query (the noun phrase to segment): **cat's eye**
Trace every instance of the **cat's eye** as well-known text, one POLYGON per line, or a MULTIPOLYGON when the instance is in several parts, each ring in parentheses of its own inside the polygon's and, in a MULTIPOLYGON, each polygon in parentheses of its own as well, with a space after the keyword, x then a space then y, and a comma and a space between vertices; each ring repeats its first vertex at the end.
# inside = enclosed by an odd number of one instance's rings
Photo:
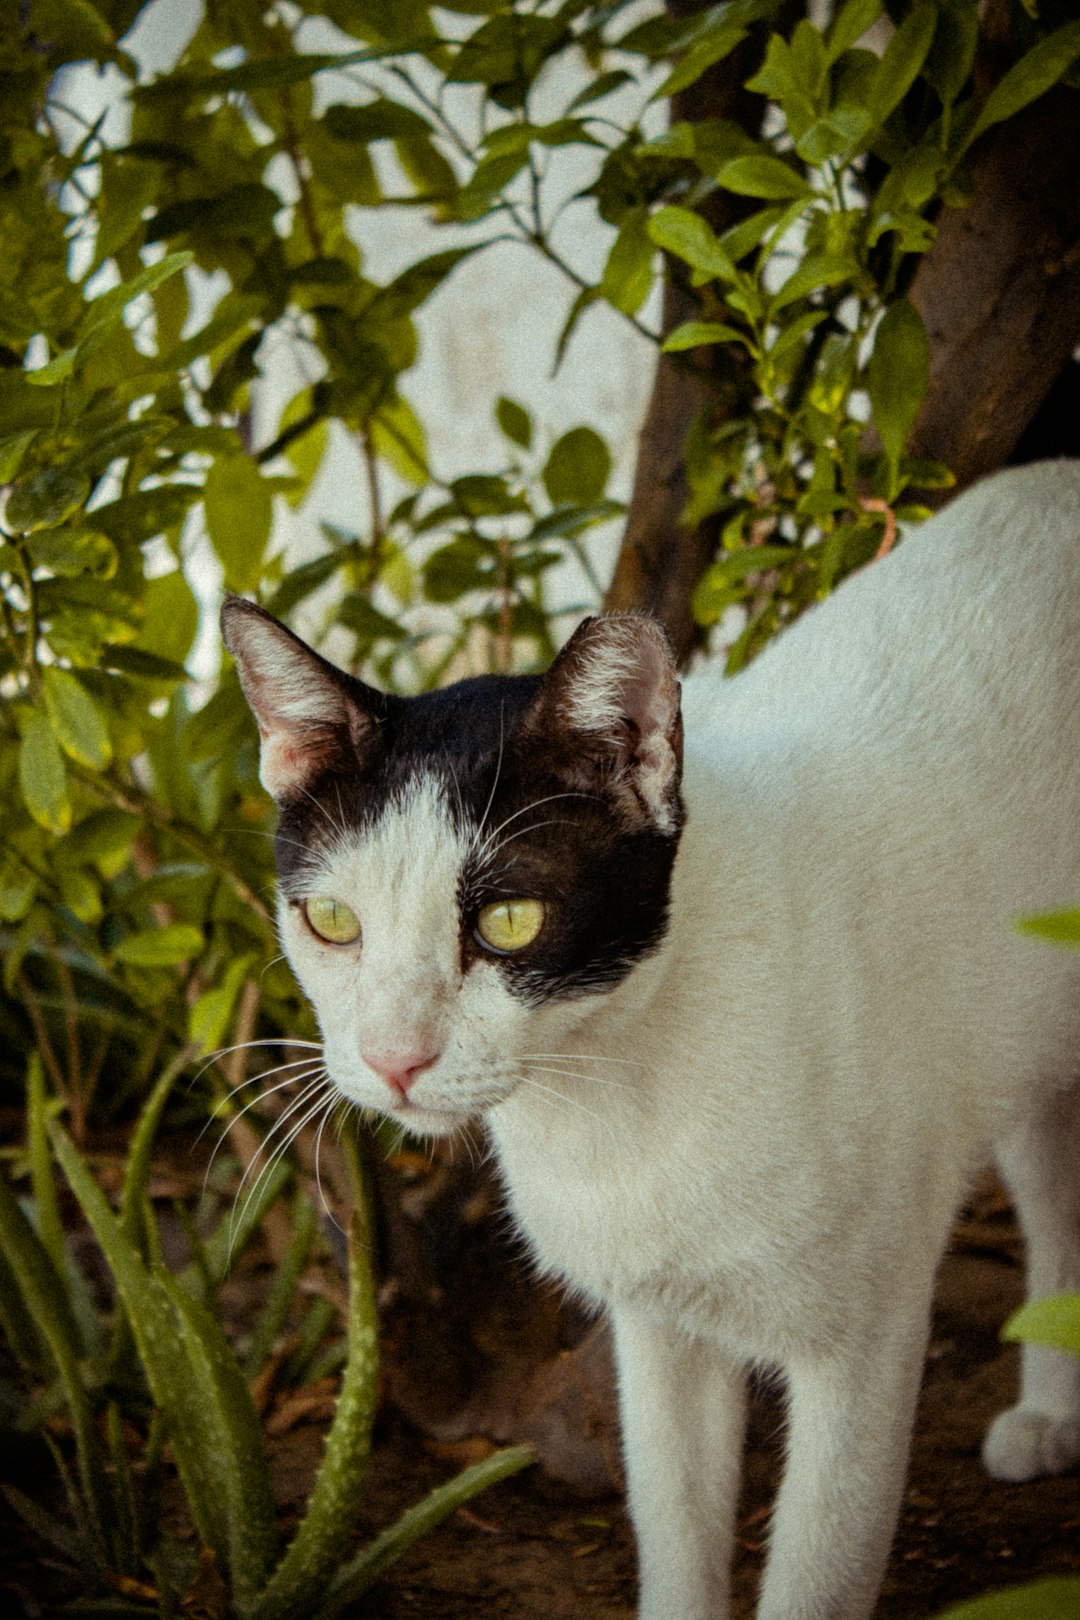
POLYGON ((354 912, 340 901, 330 897, 317 896, 308 899, 304 904, 304 914, 313 931, 321 938, 330 943, 344 945, 354 943, 360 938, 361 924, 354 912))
POLYGON ((539 935, 545 919, 544 903, 536 899, 518 898, 495 902, 483 907, 477 916, 476 932, 482 942, 494 951, 501 953, 513 953, 532 943, 539 935))

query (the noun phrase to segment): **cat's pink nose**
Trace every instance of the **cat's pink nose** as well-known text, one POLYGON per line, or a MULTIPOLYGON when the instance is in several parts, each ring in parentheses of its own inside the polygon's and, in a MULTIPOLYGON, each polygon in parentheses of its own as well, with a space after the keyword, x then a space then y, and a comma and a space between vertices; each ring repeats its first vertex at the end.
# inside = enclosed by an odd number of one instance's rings
POLYGON ((404 1099, 413 1084, 420 1074, 438 1062, 439 1053, 428 1054, 384 1052, 380 1053, 361 1053, 363 1061, 384 1079, 391 1089, 404 1099))

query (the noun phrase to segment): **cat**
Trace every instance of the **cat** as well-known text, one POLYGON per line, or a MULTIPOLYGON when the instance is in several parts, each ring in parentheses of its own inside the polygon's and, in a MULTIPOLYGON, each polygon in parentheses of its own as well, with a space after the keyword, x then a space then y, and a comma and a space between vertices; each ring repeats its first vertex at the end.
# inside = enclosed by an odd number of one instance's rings
MULTIPOLYGON (((1080 957, 1017 932, 1016 919, 1080 901, 1080 461, 1013 469, 980 483, 808 612, 732 680, 707 670, 679 684, 664 631, 646 615, 586 619, 543 675, 474 678, 413 699, 384 695, 336 669, 252 603, 228 599, 222 625, 261 734, 261 779, 277 801, 281 940, 324 1031, 326 1069, 346 1099, 434 1138, 483 1115, 513 1213, 539 1264, 610 1315, 616 1351, 629 1499, 640 1552, 640 1620, 721 1620, 726 1617, 748 1368, 778 1369, 787 1390, 787 1457, 759 1600, 759 1620, 865 1620, 878 1596, 901 1498, 937 1264, 970 1177, 992 1152, 1019 1206, 1033 1295, 1080 1286, 1080 957)), ((983 1456, 991 1474, 1010 1481, 1071 1469, 1080 1459, 1080 1364, 1050 1348, 1024 1347, 1019 1401, 990 1427, 983 1456)))

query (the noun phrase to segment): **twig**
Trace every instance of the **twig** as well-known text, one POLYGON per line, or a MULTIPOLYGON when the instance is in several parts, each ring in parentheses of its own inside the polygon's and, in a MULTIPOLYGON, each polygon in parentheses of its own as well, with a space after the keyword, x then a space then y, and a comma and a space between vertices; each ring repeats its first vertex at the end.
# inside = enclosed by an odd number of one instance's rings
POLYGON ((126 813, 146 820, 187 847, 222 877, 247 907, 269 926, 272 920, 270 910, 262 899, 232 867, 226 858, 195 828, 177 818, 167 809, 134 784, 119 785, 109 777, 69 762, 69 770, 88 789, 126 813))

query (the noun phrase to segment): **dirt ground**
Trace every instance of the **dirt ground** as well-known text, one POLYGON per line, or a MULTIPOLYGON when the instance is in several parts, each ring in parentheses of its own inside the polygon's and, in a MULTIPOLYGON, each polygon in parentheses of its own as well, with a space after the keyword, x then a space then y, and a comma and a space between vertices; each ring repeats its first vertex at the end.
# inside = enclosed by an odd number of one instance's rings
MULTIPOLYGON (((1040 1576, 1080 1571, 1080 1475, 1015 1487, 990 1482, 978 1462, 981 1437, 991 1416, 1013 1397, 1016 1351, 997 1342, 998 1327, 1020 1296, 1019 1243, 1003 1198, 990 1186, 964 1215, 942 1271, 909 1480, 899 1531, 876 1620, 916 1620, 970 1594, 1040 1576)), ((586 1498, 552 1482, 535 1468, 492 1489, 418 1545, 353 1612, 356 1620, 460 1620, 491 1614, 530 1620, 586 1615, 592 1620, 632 1620, 635 1585, 633 1538, 621 1498, 615 1488, 586 1498)), ((388 1390, 381 1407, 359 1531, 365 1540, 477 1454, 478 1437, 440 1444, 424 1437, 403 1416, 388 1390)), ((776 1395, 762 1389, 754 1396, 735 1578, 735 1620, 750 1620, 763 1554, 766 1511, 779 1473, 781 1409, 776 1395)), ((333 1398, 330 1389, 285 1397, 268 1424, 278 1502, 286 1521, 302 1509, 319 1456, 333 1398)), ((63 1586, 52 1559, 0 1500, 0 1615, 32 1619, 56 1613, 63 1586)), ((393 1354, 392 1324, 383 1362, 393 1354)))

